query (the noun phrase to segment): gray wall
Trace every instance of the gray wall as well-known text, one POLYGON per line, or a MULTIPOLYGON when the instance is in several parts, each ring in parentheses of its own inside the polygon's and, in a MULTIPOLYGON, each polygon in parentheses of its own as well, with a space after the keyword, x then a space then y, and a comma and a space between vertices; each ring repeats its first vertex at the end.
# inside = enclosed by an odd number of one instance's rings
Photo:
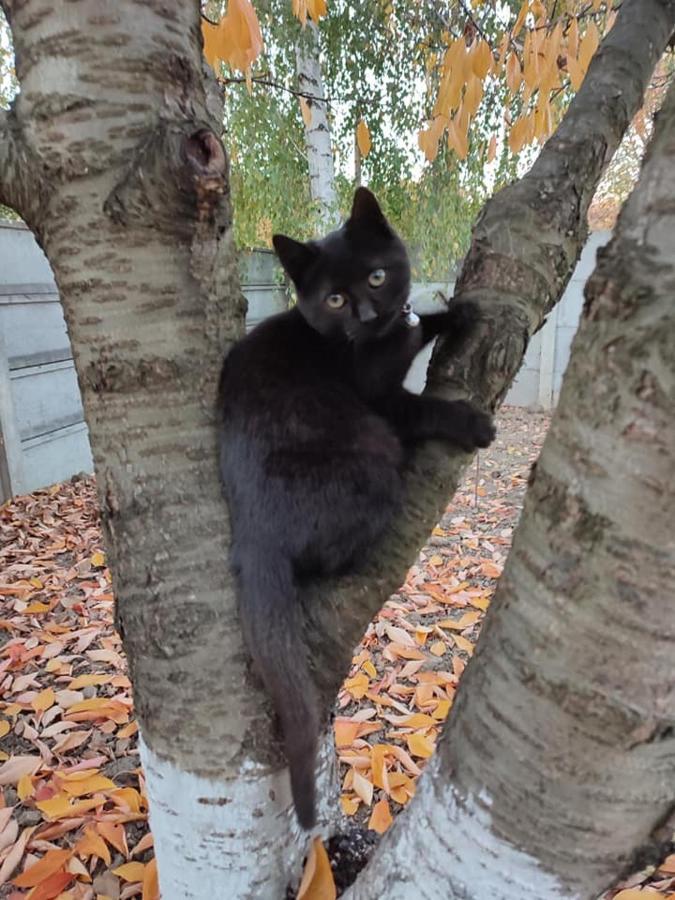
MULTIPOLYGON (((563 375, 569 359, 572 340, 577 328, 583 304, 583 287, 595 266, 595 259, 598 248, 605 245, 611 236, 611 232, 597 232, 591 234, 562 299, 549 316, 543 328, 532 338, 520 371, 505 400, 507 404, 545 410, 553 409, 558 401, 563 375)), ((442 308, 441 302, 436 295, 439 290, 447 296, 452 296, 455 283, 451 282, 446 285, 415 285, 412 292, 413 302, 418 311, 431 311, 442 308)), ((405 382, 409 389, 419 393, 424 388, 426 372, 432 350, 431 346, 417 356, 405 382)))
MULTIPOLYGON (((80 471, 93 471, 93 465, 70 343, 56 286, 50 266, 29 230, 17 223, 0 223, 0 502, 13 495, 26 493, 67 478, 80 471)), ((258 251, 242 260, 242 281, 249 304, 248 326, 252 327, 263 317, 286 307, 287 298, 280 269, 272 251, 258 251)))
MULTIPOLYGON (((78 471, 92 471, 92 461, 68 335, 51 269, 29 230, 16 223, 0 223, 0 500, 68 478, 78 471)), ((514 405, 550 409, 555 405, 583 302, 583 286, 594 265, 597 248, 608 241, 609 233, 592 234, 561 303, 554 310, 543 329, 533 338, 520 372, 505 401, 514 405)), ((249 305, 247 328, 286 306, 287 298, 280 269, 272 251, 257 251, 242 258, 242 283, 249 305)), ((418 313, 443 309, 442 295, 452 296, 454 283, 413 285, 412 300, 418 313)), ((405 382, 410 389, 419 392, 424 386, 431 347, 418 356, 405 382)))

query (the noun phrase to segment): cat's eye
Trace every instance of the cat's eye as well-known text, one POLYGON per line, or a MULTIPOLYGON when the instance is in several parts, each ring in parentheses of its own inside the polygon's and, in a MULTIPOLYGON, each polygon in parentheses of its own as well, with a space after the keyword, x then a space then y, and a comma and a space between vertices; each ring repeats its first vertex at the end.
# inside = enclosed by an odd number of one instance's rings
POLYGON ((333 310, 339 310, 345 306, 346 300, 343 295, 338 293, 334 293, 327 296, 325 302, 328 307, 333 310))
POLYGON ((368 278, 368 282, 371 287, 379 287, 384 283, 386 276, 385 269, 379 268, 371 272, 368 278))

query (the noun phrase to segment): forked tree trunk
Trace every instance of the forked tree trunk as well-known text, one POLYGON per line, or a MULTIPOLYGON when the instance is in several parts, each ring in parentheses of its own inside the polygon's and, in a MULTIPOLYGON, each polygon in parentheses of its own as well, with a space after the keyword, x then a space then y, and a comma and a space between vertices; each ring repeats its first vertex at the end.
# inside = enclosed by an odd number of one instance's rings
MULTIPOLYGON (((257 684, 249 679, 226 558, 228 533, 215 462, 215 385, 222 353, 242 329, 243 306, 236 282, 225 155, 218 139, 222 111, 202 68, 198 3, 175 0, 78 0, 0 0, 12 26, 22 91, 12 113, 0 113, 0 200, 18 209, 36 234, 54 267, 71 336, 95 459, 103 521, 118 604, 118 620, 131 666, 163 899, 280 897, 304 850, 295 830, 283 764, 272 735, 269 707, 257 684)), ((441 350, 435 357, 432 382, 436 389, 467 389, 488 404, 503 395, 520 362, 530 334, 561 294, 583 243, 585 211, 598 178, 640 102, 641 93, 675 23, 675 0, 627 0, 559 134, 548 143, 531 175, 489 204, 478 226, 460 290, 485 302, 497 297, 485 334, 451 373, 441 350)), ((410 479, 411 503, 365 576, 325 586, 323 602, 312 609, 309 633, 328 705, 348 663, 349 651, 389 589, 396 586, 447 497, 465 459, 431 447, 420 456, 410 479)))
POLYGON ((321 67, 318 28, 312 21, 308 21, 296 45, 296 70, 299 90, 307 95, 307 101, 311 116, 311 121, 305 125, 305 141, 309 170, 311 199, 317 205, 321 229, 325 231, 337 226, 339 215, 335 185, 334 163, 330 124, 321 67))
POLYGON ((473 660, 468 668, 438 750, 407 813, 401 815, 349 896, 366 900, 384 895, 391 900, 514 900, 592 900, 623 871, 645 860, 658 861, 672 838, 675 810, 675 608, 672 601, 675 570, 675 203, 675 83, 658 118, 648 162, 586 289, 586 303, 557 408, 529 489, 519 527, 473 660))

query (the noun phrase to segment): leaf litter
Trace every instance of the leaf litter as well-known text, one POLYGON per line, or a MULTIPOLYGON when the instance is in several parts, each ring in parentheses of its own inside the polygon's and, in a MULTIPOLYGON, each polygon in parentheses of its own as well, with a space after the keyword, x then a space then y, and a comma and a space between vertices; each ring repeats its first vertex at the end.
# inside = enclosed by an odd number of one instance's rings
MULTIPOLYGON (((102 898, 156 900, 159 896, 146 793, 137 750, 137 729, 123 649, 113 626, 113 596, 99 524, 94 479, 78 475, 71 481, 9 501, 0 512, 0 900, 96 900, 102 898)), ((335 737, 340 767, 342 811, 354 823, 353 838, 342 836, 312 846, 301 890, 305 900, 339 896, 364 863, 372 847, 414 795, 416 781, 433 752, 506 559, 523 500, 529 468, 539 453, 549 418, 508 407, 500 412, 498 438, 467 472, 457 494, 397 594, 391 597, 366 632, 336 702, 335 737)), ((675 898, 675 858, 672 854, 660 866, 636 874, 606 894, 603 900, 628 900, 636 895, 675 898)))

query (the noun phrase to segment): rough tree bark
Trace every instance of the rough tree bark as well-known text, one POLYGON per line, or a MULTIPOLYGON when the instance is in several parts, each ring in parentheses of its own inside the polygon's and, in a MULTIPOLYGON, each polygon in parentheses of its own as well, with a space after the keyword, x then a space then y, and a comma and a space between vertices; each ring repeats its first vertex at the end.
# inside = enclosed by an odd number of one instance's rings
POLYGON ((287 818, 280 814, 287 794, 276 758, 272 767, 265 764, 269 717, 250 692, 227 561, 228 529, 217 473, 214 405, 216 382, 225 347, 241 332, 244 309, 236 278, 226 160, 220 140, 223 107, 210 89, 202 61, 199 4, 171 0, 6 1, 2 3, 13 32, 21 94, 0 123, 0 196, 23 215, 45 250, 55 272, 73 347, 95 461, 103 525, 117 600, 117 620, 131 667, 164 897, 221 896, 220 877, 237 898, 256 894, 255 882, 274 870, 279 893, 293 859, 287 818), (236 810, 236 836, 226 820, 229 810, 236 810), (279 801, 269 805, 268 793, 275 790, 279 801), (239 798, 228 805, 229 790, 239 798), (223 814, 215 826, 212 811, 223 814))
POLYGON ((305 140, 309 170, 311 199, 318 206, 321 231, 337 226, 339 213, 335 188, 334 162, 331 141, 331 132, 327 106, 321 66, 318 27, 310 20, 305 27, 296 46, 296 71, 298 82, 298 89, 309 96, 307 102, 312 115, 310 125, 305 124, 305 140))
POLYGON ((675 566, 675 306, 675 83, 659 115, 651 148, 637 186, 622 213, 613 238, 586 287, 586 303, 553 422, 533 476, 514 542, 474 658, 463 678, 449 724, 435 758, 408 813, 401 816, 349 896, 355 898, 387 896, 390 900, 461 898, 594 900, 624 870, 660 860, 672 837, 675 808, 675 613, 672 602, 675 566))
MULTIPOLYGON (((227 522, 216 473, 213 403, 221 353, 241 330, 243 307, 235 279, 225 155, 218 139, 222 115, 202 69, 198 4, 166 0, 70 0, 0 0, 12 27, 22 91, 12 112, 0 116, 0 200, 16 207, 36 234, 54 267, 71 335, 97 470, 103 520, 118 602, 118 618, 132 670, 163 896, 172 898, 279 897, 300 856, 285 778, 264 697, 248 676, 226 557, 227 522)), ((485 333, 451 373, 440 347, 431 370, 433 389, 471 393, 486 404, 503 395, 520 362, 528 339, 562 291, 585 239, 584 216, 597 180, 633 113, 675 21, 674 0, 627 0, 559 134, 550 141, 530 176, 496 198, 483 212, 460 284, 460 292, 492 305, 485 333)), ((411 499, 405 516, 363 577, 345 581, 313 608, 312 640, 328 703, 348 664, 349 652, 388 590, 395 587, 437 517, 465 460, 431 446, 418 460, 410 479, 411 499)))

